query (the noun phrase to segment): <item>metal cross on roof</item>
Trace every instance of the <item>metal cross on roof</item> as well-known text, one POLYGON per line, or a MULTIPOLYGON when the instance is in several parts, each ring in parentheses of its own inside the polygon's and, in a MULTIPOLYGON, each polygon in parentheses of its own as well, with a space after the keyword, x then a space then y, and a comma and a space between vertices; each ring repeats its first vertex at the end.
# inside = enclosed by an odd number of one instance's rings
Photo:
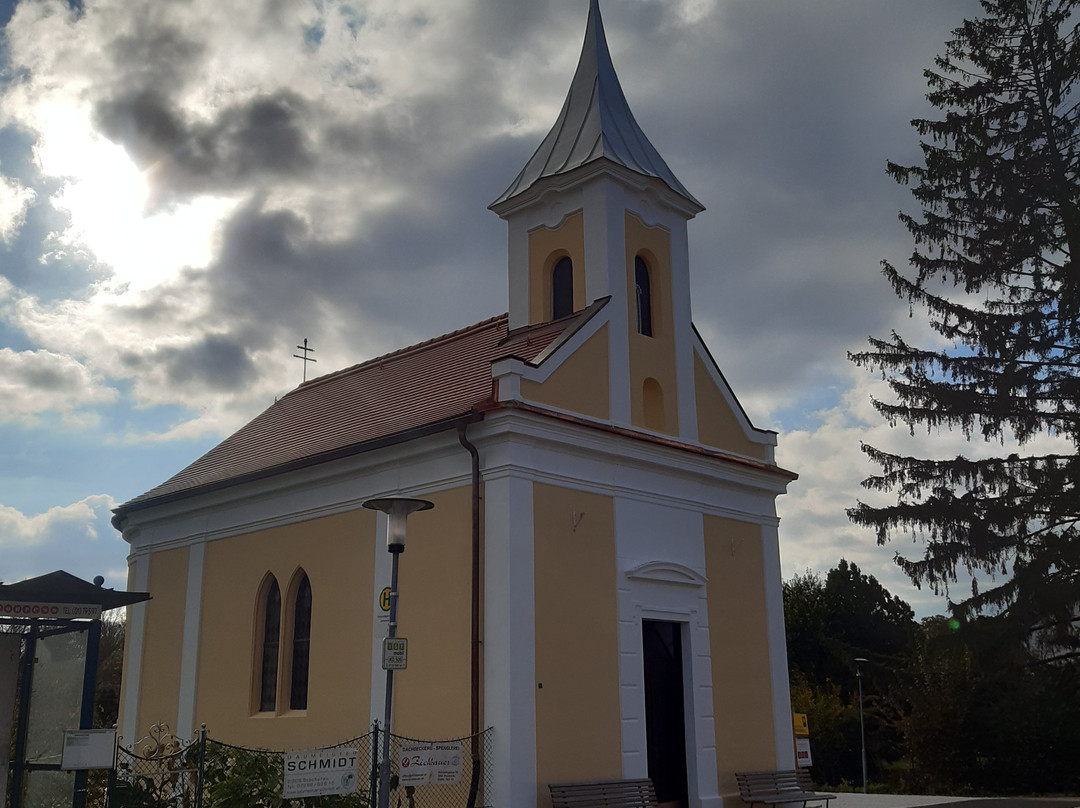
POLYGON ((308 348, 308 339, 304 337, 303 345, 297 345, 296 348, 304 352, 303 354, 294 354, 293 358, 299 358, 303 360, 303 374, 302 381, 306 383, 306 376, 307 364, 310 362, 317 362, 317 360, 307 354, 314 352, 315 348, 308 348))

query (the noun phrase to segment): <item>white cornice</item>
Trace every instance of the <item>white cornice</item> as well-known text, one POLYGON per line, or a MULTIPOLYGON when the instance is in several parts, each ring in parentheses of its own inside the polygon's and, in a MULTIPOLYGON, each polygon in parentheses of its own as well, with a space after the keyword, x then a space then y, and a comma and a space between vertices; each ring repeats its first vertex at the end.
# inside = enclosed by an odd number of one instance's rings
MULTIPOLYGON (((612 496, 632 498, 762 524, 776 524, 774 498, 786 490, 786 479, 765 469, 632 438, 519 409, 510 408, 488 412, 485 419, 468 427, 470 440, 480 449, 482 477, 494 479, 509 475, 612 496)), ((444 433, 129 512, 124 518, 124 537, 131 543, 133 557, 148 551, 251 532, 355 510, 367 499, 384 495, 421 496, 470 484, 470 458, 451 429, 444 433)))
MULTIPOLYGON (((601 428, 594 428, 585 423, 572 423, 543 415, 534 408, 526 410, 508 408, 489 412, 484 421, 473 427, 470 433, 480 439, 513 433, 515 439, 542 443, 569 456, 589 457, 623 466, 629 465, 641 469, 647 468, 664 473, 695 477, 718 485, 735 486, 772 497, 786 492, 788 480, 779 469, 756 466, 754 461, 741 462, 735 455, 729 460, 705 451, 690 451, 663 442, 634 438, 601 428)), ((597 422, 598 427, 606 426, 601 422, 597 422)))
POLYGON ((151 545, 156 549, 260 530, 354 510, 366 499, 387 495, 416 496, 468 485, 471 478, 469 456, 459 443, 456 431, 450 431, 199 494, 128 512, 123 519, 123 537, 131 544, 133 556, 151 545))
POLYGON ((661 180, 654 177, 642 175, 604 158, 600 158, 567 173, 543 178, 524 193, 489 207, 502 218, 506 219, 537 204, 548 204, 553 195, 565 195, 577 187, 599 178, 607 178, 617 183, 632 194, 639 195, 647 194, 655 205, 675 212, 685 219, 692 219, 703 209, 672 190, 661 180))

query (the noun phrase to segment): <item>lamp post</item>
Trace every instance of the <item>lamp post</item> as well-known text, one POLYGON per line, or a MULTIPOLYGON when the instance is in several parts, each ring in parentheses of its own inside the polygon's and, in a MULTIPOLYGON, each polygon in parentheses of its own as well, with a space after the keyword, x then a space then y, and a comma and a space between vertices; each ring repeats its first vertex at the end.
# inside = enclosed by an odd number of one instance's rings
POLYGON ((863 696, 861 664, 869 662, 864 658, 855 658, 857 669, 859 704, 861 747, 862 773, 862 790, 864 794, 867 793, 867 758, 864 723, 863 708, 863 696))
MULTIPOLYGON (((435 504, 427 500, 407 498, 380 498, 363 501, 363 507, 388 514, 387 549, 392 555, 392 567, 389 606, 389 619, 387 639, 391 640, 396 637, 397 622, 398 578, 399 555, 405 551, 406 523, 408 515, 414 512, 433 508, 435 504)), ((383 666, 386 670, 386 678, 383 745, 378 796, 378 808, 389 808, 390 760, 390 735, 394 669, 388 666, 384 652, 383 666)))

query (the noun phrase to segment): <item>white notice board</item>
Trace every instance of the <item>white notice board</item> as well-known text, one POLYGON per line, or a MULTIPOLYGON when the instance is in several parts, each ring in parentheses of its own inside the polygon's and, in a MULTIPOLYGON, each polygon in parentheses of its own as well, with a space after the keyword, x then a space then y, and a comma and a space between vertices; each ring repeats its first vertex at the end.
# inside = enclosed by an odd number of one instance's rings
POLYGON ((97 729, 95 730, 65 730, 61 766, 61 770, 94 769, 113 769, 115 764, 116 742, 116 729, 97 729))

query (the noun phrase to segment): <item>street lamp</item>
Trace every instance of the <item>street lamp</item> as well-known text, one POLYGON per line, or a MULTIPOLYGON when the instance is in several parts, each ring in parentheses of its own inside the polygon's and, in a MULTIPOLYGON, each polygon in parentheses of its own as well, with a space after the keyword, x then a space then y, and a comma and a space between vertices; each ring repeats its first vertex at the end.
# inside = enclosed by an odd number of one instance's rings
POLYGON ((857 669, 858 690, 859 698, 859 708, 862 764, 862 790, 864 794, 867 793, 867 758, 864 723, 863 708, 863 696, 861 664, 869 662, 864 658, 855 658, 857 669))
MULTIPOLYGON (((427 500, 407 498, 378 498, 362 502, 364 508, 382 512, 388 514, 387 549, 392 555, 392 567, 389 606, 388 640, 395 638, 397 625, 398 577, 399 555, 405 551, 406 523, 408 515, 414 512, 433 508, 435 504, 427 500)), ((383 666, 386 670, 386 678, 383 745, 377 808, 389 808, 390 760, 390 731, 391 723, 394 668, 388 665, 384 646, 383 666)))

